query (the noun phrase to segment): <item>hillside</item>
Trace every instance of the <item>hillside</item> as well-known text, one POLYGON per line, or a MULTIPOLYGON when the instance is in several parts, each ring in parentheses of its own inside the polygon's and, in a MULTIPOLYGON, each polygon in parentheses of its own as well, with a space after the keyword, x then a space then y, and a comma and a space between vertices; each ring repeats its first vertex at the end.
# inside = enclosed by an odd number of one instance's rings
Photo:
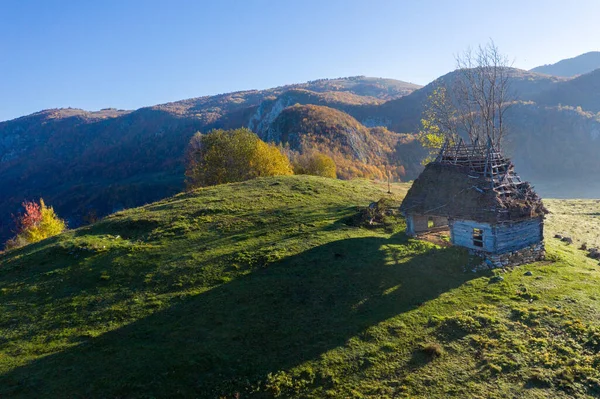
POLYGON ((261 123, 260 105, 269 103, 278 98, 294 103, 314 103, 341 108, 366 103, 375 104, 410 93, 420 86, 395 80, 364 77, 325 79, 259 91, 253 90, 191 99, 130 111, 105 110, 93 113, 73 109, 51 110, 0 123, 0 174, 4 186, 0 193, 0 242, 5 242, 12 229, 11 214, 17 212, 22 200, 43 197, 74 227, 79 226, 88 214, 104 215, 121 209, 142 205, 177 193, 183 189, 183 158, 185 147, 193 134, 198 131, 206 132, 213 128, 234 128, 261 123))
POLYGON ((585 74, 600 68, 600 52, 596 51, 592 51, 572 58, 562 60, 554 64, 544 65, 531 69, 532 72, 557 76, 568 77, 585 74))
POLYGON ((319 93, 327 93, 335 101, 345 103, 344 98, 352 98, 351 103, 358 97, 366 97, 368 101, 374 102, 395 99, 411 93, 422 86, 393 79, 376 78, 361 76, 352 77, 333 79, 322 79, 304 83, 292 84, 265 90, 252 90, 229 93, 213 96, 207 96, 158 105, 153 108, 182 116, 193 116, 209 123, 214 122, 226 115, 247 107, 258 105, 261 101, 278 96, 286 92, 295 90, 319 93))
MULTIPOLYGON (((364 180, 344 181, 304 176, 261 179, 198 190, 138 208, 116 213, 98 223, 0 256, 0 396, 14 398, 63 398, 66 391, 73 397, 99 398, 110 397, 302 398, 483 397, 564 398, 595 396, 600 392, 600 371, 597 354, 600 331, 597 288, 600 278, 598 262, 585 257, 583 251, 548 237, 548 261, 501 273, 505 280, 493 284, 490 273, 463 272, 470 260, 462 250, 409 239, 403 234, 403 221, 388 218, 385 228, 360 228, 352 221, 358 207, 383 197, 386 189, 364 180)), ((579 220, 586 220, 586 229, 597 229, 599 206, 596 201, 569 203, 549 201, 551 213, 546 236, 577 231, 579 220)), ((408 186, 396 185, 394 198, 401 199, 408 186)))
POLYGON ((411 143, 415 139, 390 132, 385 129, 369 129, 344 112, 329 107, 313 105, 294 105, 281 111, 262 136, 263 140, 284 144, 294 151, 301 153, 317 151, 327 154, 333 158, 337 165, 338 177, 347 179, 357 177, 384 179, 386 175, 385 169, 387 165, 393 165, 391 172, 396 179, 403 179, 406 174, 401 164, 395 162, 395 147, 401 143, 411 143))
MULTIPOLYGON (((566 106, 543 106, 529 102, 517 104, 507 114, 507 123, 511 126, 515 126, 509 132, 506 147, 522 174, 528 179, 542 183, 560 180, 567 184, 571 179, 580 182, 588 181, 587 185, 594 185, 597 180, 593 177, 600 173, 600 159, 597 155, 600 150, 600 116, 566 106)), ((577 191, 573 191, 569 197, 576 197, 580 195, 577 191)), ((596 191, 590 198, 600 197, 600 191, 596 191)))
MULTIPOLYGON (((460 71, 454 71, 440 77, 422 88, 406 96, 393 100, 388 101, 380 105, 366 105, 354 108, 349 112, 360 121, 367 120, 372 120, 376 123, 381 124, 396 132, 412 132, 417 129, 420 123, 422 111, 428 97, 434 89, 442 85, 451 88, 460 75, 460 71)), ((509 90, 512 96, 521 101, 531 101, 539 94, 552 89, 558 84, 568 80, 564 78, 542 75, 514 68, 510 68, 509 73, 509 90)))
POLYGON ((535 96, 535 101, 540 104, 549 105, 560 104, 575 107, 580 107, 584 110, 600 114, 600 67, 594 71, 587 73, 567 81, 558 83, 555 87, 542 92, 535 96))
MULTIPOLYGON (((585 180, 596 180, 594 176, 600 173, 600 158, 596 155, 600 149, 600 116, 594 112, 598 97, 598 92, 595 88, 599 82, 596 72, 571 80, 542 75, 515 69, 511 71, 510 89, 518 100, 506 113, 508 128, 507 140, 505 151, 513 160, 518 169, 526 178, 546 184, 552 182, 557 178, 568 179, 575 177, 585 180), (560 103, 559 93, 572 93, 572 101, 560 103), (581 103, 592 109, 576 109, 581 103)), ((368 121, 377 121, 393 132, 415 132, 419 130, 422 110, 431 92, 437 87, 443 84, 451 87, 457 75, 456 71, 441 77, 419 90, 407 96, 378 105, 365 105, 356 107, 348 111, 358 120, 368 125, 368 121)), ((575 188, 568 196, 591 195, 575 188)), ((598 186, 592 196, 599 196, 598 186)), ((550 194, 559 195, 556 191, 550 194)))

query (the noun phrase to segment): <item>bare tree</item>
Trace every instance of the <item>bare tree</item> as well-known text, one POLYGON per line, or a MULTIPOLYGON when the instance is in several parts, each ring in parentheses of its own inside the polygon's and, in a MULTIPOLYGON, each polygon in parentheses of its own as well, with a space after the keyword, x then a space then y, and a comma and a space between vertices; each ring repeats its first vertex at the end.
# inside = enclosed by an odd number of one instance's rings
POLYGON ((494 42, 490 42, 484 46, 479 46, 475 51, 469 49, 456 57, 457 73, 454 80, 435 89, 428 99, 424 113, 422 137, 425 144, 430 143, 432 147, 440 145, 441 139, 449 138, 452 142, 465 135, 472 142, 476 141, 485 142, 489 138, 496 147, 501 144, 506 133, 505 114, 514 99, 510 92, 510 83, 509 79, 510 65, 507 57, 501 54, 494 42))
POLYGON ((454 102, 457 113, 457 121, 461 128, 468 136, 471 141, 490 139, 494 145, 500 145, 506 132, 505 122, 505 113, 513 99, 509 92, 510 87, 509 76, 510 65, 507 57, 501 54, 494 42, 490 41, 484 46, 479 46, 476 51, 468 50, 455 58, 459 74, 453 86, 454 102))

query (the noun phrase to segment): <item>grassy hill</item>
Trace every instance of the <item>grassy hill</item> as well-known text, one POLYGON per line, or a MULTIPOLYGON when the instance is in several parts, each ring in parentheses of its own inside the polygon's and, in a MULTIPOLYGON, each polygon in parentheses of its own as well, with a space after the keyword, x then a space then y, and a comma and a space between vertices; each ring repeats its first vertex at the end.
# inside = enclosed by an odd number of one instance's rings
MULTIPOLYGON (((466 252, 406 238, 402 220, 388 219, 382 228, 356 227, 357 208, 385 196, 386 187, 362 180, 342 181, 306 176, 263 179, 202 189, 138 208, 119 212, 95 224, 0 256, 0 398, 81 397, 92 398, 204 397, 208 398, 283 397, 313 398, 478 397, 568 398, 600 394, 600 320, 598 286, 600 278, 599 263, 585 257, 582 251, 548 237, 549 261, 520 267, 502 274, 504 281, 493 283, 490 273, 464 272, 470 261, 466 252)), ((579 220, 587 220, 586 230, 597 228, 598 202, 550 202, 549 237, 557 231, 570 234, 580 230, 579 220)), ((395 185, 393 199, 401 199, 408 186, 395 185)))

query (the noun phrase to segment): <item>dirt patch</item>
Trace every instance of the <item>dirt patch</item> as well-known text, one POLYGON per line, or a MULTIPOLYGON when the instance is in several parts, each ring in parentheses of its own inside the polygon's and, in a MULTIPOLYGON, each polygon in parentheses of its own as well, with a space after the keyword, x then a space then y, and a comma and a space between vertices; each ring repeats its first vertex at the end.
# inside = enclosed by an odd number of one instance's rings
POLYGON ((416 239, 417 238, 421 240, 427 241, 442 247, 448 247, 452 246, 450 239, 450 233, 449 229, 445 229, 439 231, 433 232, 429 232, 417 235, 416 239))

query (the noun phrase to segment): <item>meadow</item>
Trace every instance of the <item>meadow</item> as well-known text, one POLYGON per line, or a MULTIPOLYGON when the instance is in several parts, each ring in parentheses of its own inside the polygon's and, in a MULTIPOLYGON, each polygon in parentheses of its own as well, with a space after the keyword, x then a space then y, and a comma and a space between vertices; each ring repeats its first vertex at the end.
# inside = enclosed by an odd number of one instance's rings
POLYGON ((578 249, 578 242, 597 243, 599 202, 550 200, 546 232, 547 260, 506 270, 469 272, 473 260, 465 250, 407 238, 401 217, 388 216, 380 226, 368 227, 356 222, 365 206, 384 197, 398 204, 409 185, 396 184, 388 195, 386 185, 362 180, 344 181, 307 176, 267 178, 201 189, 138 208, 116 213, 94 224, 0 255, 0 397, 21 398, 150 398, 154 397, 259 398, 445 398, 450 396, 480 398, 567 398, 600 396, 600 266, 578 249), (576 242, 572 246, 551 237, 557 233, 572 236, 576 242))

